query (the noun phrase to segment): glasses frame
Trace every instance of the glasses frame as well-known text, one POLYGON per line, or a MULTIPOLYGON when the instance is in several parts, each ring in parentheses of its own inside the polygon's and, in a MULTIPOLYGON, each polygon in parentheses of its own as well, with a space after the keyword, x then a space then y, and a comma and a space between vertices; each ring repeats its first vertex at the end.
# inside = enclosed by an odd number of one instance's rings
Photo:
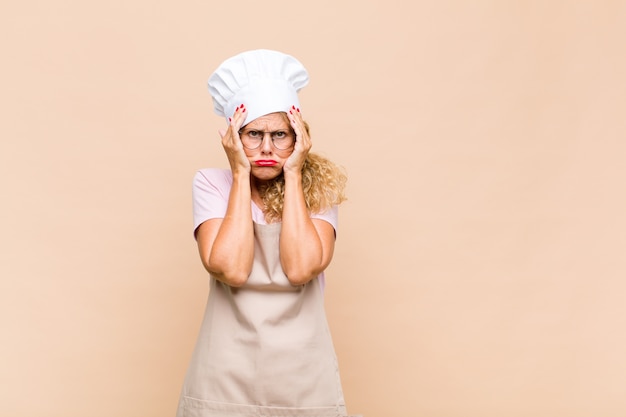
POLYGON ((292 149, 294 147, 296 138, 295 137, 295 133, 289 130, 264 131, 255 129, 239 129, 238 133, 244 147, 249 150, 254 150, 259 149, 262 145, 265 139, 266 135, 270 134, 271 143, 272 147, 280 151, 284 151, 292 149), (263 135, 258 145, 258 146, 252 148, 245 145, 243 140, 243 136, 251 131, 253 131, 264 134, 263 135), (280 132, 284 132, 292 138, 292 143, 289 147, 285 148, 280 148, 275 145, 273 135, 280 132))

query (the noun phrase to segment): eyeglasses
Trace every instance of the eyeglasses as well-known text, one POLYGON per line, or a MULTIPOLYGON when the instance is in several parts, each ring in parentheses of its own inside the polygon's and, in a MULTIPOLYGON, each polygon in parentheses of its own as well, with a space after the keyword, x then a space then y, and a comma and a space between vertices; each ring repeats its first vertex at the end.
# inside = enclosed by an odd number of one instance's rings
POLYGON ((286 150, 291 148, 294 144, 294 137, 292 133, 283 130, 275 131, 245 130, 240 130, 239 133, 243 146, 248 149, 253 150, 259 148, 264 140, 266 134, 269 134, 271 138, 272 144, 277 150, 286 150))

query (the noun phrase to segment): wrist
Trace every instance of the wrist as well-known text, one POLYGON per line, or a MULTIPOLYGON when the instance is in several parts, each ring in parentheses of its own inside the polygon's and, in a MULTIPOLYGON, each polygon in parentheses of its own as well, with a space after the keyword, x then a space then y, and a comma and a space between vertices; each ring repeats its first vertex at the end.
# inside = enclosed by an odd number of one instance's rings
POLYGON ((250 172, 244 169, 231 169, 232 174, 233 178, 233 184, 249 184, 250 182, 250 172))
POLYGON ((284 170, 283 174, 286 182, 296 181, 296 182, 300 183, 302 179, 302 174, 301 170, 284 170))

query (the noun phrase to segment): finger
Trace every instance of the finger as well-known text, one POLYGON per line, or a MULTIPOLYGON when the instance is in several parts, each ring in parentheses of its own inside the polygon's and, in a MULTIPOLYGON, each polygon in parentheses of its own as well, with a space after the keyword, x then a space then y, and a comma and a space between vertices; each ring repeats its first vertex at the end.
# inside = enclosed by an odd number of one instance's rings
POLYGON ((291 106, 293 107, 289 110, 289 119, 292 126, 297 135, 298 136, 302 135, 305 131, 303 124, 302 116, 299 110, 295 106, 291 106))
POLYGON ((304 121, 302 117, 302 113, 293 105, 290 111, 290 119, 292 127, 296 135, 296 147, 303 147, 306 149, 311 149, 311 141, 305 126, 304 121))
POLYGON ((235 109, 233 116, 228 118, 229 123, 227 131, 221 130, 220 133, 221 137, 224 144, 229 143, 230 146, 238 147, 239 141, 239 130, 245 118, 246 117, 241 115, 245 113, 245 108, 243 104, 235 109))
POLYGON ((240 104, 235 110, 234 114, 230 120, 230 124, 235 132, 238 132, 242 126, 247 116, 247 110, 244 104, 240 104))

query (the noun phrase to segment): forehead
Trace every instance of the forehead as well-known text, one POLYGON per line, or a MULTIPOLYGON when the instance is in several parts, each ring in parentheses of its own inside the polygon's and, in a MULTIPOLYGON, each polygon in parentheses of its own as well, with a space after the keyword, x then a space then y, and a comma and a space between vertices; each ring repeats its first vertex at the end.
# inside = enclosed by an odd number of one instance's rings
POLYGON ((269 130, 288 129, 290 126, 286 114, 281 112, 276 112, 278 113, 273 113, 262 116, 245 125, 245 127, 249 129, 269 130))

